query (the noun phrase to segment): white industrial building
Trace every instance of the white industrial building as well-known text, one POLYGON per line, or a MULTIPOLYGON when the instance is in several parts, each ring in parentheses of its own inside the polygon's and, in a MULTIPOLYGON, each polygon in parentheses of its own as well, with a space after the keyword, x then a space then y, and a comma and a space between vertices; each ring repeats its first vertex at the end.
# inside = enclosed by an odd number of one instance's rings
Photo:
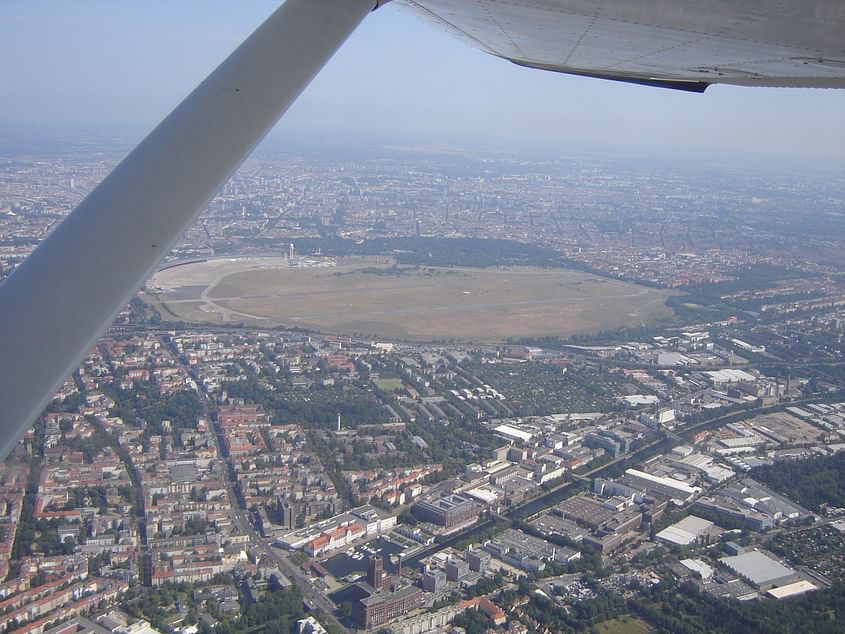
POLYGON ((801 580, 794 583, 779 587, 770 589, 767 593, 768 596, 777 599, 783 599, 801 595, 807 592, 818 590, 817 586, 806 580, 801 580))
POLYGON ((662 542, 682 546, 687 546, 697 541, 704 535, 714 526, 713 522, 693 515, 689 515, 678 522, 667 527, 656 534, 655 539, 662 542))
POLYGON ((679 504, 686 504, 701 493, 701 488, 688 485, 674 478, 657 476, 635 469, 631 468, 626 470, 625 474, 620 480, 623 484, 636 489, 645 490, 665 496, 679 504))
POLYGON ((713 568, 701 560, 697 559, 684 559, 679 562, 682 565, 700 578, 705 581, 711 579, 715 571, 713 568))
POLYGON ((795 581, 797 574, 795 570, 786 566, 772 556, 763 551, 754 550, 736 556, 722 557, 719 561, 758 589, 766 589, 774 586, 785 585, 795 581))
POLYGON ((724 369, 716 371, 708 371, 704 373, 715 387, 721 387, 742 382, 747 383, 753 383, 757 381, 757 377, 745 371, 737 369, 724 369))
POLYGON ((533 434, 521 430, 509 425, 503 424, 495 428, 494 431, 507 438, 524 442, 528 442, 531 438, 533 434))

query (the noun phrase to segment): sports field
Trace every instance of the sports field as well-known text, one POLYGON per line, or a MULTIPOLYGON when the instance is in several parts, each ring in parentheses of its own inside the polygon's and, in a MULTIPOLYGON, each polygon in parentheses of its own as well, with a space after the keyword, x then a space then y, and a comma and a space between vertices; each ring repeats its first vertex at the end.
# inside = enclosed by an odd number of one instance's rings
POLYGON ((672 313, 663 303, 670 291, 648 288, 572 270, 523 267, 495 268, 448 268, 395 266, 391 258, 349 258, 336 261, 288 261, 281 258, 243 258, 214 260, 175 267, 157 273, 147 286, 148 292, 141 296, 166 319, 218 324, 240 322, 251 325, 299 327, 332 333, 426 340, 450 339, 492 341, 513 337, 574 334, 651 323, 672 313))

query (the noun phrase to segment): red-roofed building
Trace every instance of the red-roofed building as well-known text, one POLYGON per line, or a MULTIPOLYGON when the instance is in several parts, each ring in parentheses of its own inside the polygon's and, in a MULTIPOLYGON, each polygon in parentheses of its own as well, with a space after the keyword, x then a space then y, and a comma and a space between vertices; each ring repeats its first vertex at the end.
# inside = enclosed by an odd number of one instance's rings
POLYGON ((343 547, 366 534, 366 528, 356 522, 338 527, 323 533, 306 544, 303 550, 307 554, 312 557, 316 557, 327 552, 343 547))
POLYGON ((506 620, 506 616, 503 610, 496 605, 486 597, 479 596, 466 600, 459 604, 460 609, 475 609, 480 611, 490 618, 496 625, 500 625, 504 624, 506 620))

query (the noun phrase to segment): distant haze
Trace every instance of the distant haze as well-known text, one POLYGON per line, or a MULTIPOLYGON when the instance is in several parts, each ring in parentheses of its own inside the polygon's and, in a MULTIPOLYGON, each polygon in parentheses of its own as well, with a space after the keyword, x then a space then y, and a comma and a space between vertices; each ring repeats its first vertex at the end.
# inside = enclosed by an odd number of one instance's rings
MULTIPOLYGON (((756 89, 713 86, 702 96, 523 69, 470 48, 433 27, 396 2, 372 14, 271 134, 273 143, 283 142, 286 134, 374 140, 390 143, 434 143, 506 149, 628 151, 751 160, 763 158, 788 164, 812 162, 837 170, 845 169, 845 90, 756 89)), ((138 139, 167 113, 279 4, 268 0, 187 0, 118 2, 102 0, 4 0, 0 5, 0 76, 4 82, 0 102, 0 132, 126 134, 138 139)))

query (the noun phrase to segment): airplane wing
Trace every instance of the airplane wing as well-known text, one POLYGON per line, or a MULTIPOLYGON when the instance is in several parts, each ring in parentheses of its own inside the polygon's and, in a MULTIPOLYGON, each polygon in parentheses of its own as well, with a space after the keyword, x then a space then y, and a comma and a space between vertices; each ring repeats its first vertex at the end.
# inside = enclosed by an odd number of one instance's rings
POLYGON ((195 218, 377 2, 373 0, 289 0, 276 11, 127 156, 101 184, 0 285, 0 460, 6 457, 25 430, 33 424, 45 406, 195 218))
POLYGON ((715 83, 749 86, 795 87, 845 87, 845 3, 840 0, 406 0, 402 1, 449 33, 482 50, 522 66, 558 72, 698 92, 715 83))
MULTIPOLYGON (((197 215, 369 11, 390 0, 288 0, 160 124, 0 286, 0 460, 8 455, 23 432, 35 421, 47 403, 197 215)), ((476 47, 523 66, 702 92, 711 83, 768 86, 845 87, 845 2, 838 0, 499 0, 404 0, 408 5, 476 47)))

